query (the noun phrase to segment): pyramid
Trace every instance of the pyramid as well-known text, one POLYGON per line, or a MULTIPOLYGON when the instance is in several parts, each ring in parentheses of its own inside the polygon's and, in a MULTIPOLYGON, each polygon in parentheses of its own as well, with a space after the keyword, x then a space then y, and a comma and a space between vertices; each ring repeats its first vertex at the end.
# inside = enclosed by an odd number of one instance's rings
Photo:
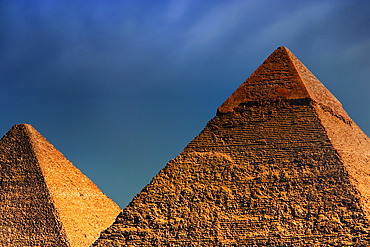
POLYGON ((0 246, 88 246, 99 237, 100 232, 111 224, 119 213, 120 209, 111 199, 106 196, 83 174, 30 125, 22 124, 13 127, 0 141, 0 246))
POLYGON ((339 102, 297 58, 286 47, 279 47, 265 61, 218 109, 216 116, 210 120, 201 133, 192 140, 179 156, 169 162, 118 216, 113 224, 103 232, 93 246, 346 246, 370 246, 370 140, 348 116, 339 102))

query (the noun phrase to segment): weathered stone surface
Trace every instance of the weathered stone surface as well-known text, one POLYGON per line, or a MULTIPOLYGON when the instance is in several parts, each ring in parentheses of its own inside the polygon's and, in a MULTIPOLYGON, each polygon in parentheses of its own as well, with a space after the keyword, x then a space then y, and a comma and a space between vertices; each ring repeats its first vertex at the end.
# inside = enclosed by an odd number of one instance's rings
POLYGON ((0 246, 88 246, 98 237, 100 232, 111 224, 120 211, 119 207, 100 191, 97 187, 30 125, 23 124, 14 126, 0 141, 0 246))
POLYGON ((184 150, 180 155, 168 163, 119 215, 114 223, 102 233, 93 246, 364 246, 370 246, 369 226, 370 162, 370 140, 352 121, 332 94, 284 47, 279 47, 218 110, 216 117, 209 121, 205 128, 184 150))
POLYGON ((343 109, 341 104, 299 60, 285 47, 279 47, 263 63, 219 108, 218 112, 223 113, 227 113, 240 104, 244 104, 252 102, 276 101, 282 99, 311 99, 318 103, 326 106, 347 119, 349 118, 347 114, 343 109))

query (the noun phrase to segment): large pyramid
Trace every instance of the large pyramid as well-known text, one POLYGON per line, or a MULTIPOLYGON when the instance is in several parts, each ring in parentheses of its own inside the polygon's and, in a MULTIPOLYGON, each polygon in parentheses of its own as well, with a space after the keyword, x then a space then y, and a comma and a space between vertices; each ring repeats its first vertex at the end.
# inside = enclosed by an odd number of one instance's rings
POLYGON ((120 214, 112 225, 103 232, 93 246, 288 246, 370 246, 370 140, 348 116, 339 102, 287 48, 279 47, 266 60, 219 108, 215 117, 210 120, 202 132, 146 186, 120 214))
POLYGON ((99 237, 100 232, 112 223, 120 211, 119 207, 110 199, 101 192, 97 187, 30 125, 22 124, 13 127, 0 141, 0 246, 88 246, 99 237))

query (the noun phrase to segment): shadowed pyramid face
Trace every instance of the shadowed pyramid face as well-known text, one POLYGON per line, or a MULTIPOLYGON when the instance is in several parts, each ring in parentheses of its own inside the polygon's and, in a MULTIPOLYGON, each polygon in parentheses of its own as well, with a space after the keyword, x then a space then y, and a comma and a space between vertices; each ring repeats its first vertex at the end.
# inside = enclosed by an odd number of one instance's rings
POLYGON ((111 227, 104 231, 93 246, 124 246, 129 245, 158 246, 279 246, 350 245, 369 246, 370 161, 370 140, 347 115, 337 100, 287 48, 280 47, 233 93, 218 110, 216 117, 209 121, 206 127, 184 150, 179 156, 169 162, 120 214, 111 227))
POLYGON ((29 124, 15 125, 0 141, 0 246, 88 246, 99 236, 99 232, 111 224, 120 211, 119 207, 107 197, 85 176, 29 124))

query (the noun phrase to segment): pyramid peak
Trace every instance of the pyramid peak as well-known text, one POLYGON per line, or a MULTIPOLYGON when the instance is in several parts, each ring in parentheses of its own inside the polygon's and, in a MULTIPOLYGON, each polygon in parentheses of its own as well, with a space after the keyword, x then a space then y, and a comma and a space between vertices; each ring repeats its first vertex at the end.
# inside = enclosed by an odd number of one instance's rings
MULTIPOLYGON (((13 125, 11 129, 8 131, 11 132, 17 130, 22 130, 31 129, 35 129, 32 126, 32 125, 25 123, 20 123, 22 124, 17 124, 13 125)), ((24 132, 24 134, 27 134, 27 132, 24 132)))
POLYGON ((288 49, 288 48, 284 46, 280 46, 275 50, 280 49, 288 49))
POLYGON ((17 124, 13 125, 9 131, 8 131, 6 135, 1 138, 5 138, 7 136, 13 136, 17 138, 15 139, 24 138, 30 138, 29 132, 27 131, 28 127, 28 124, 23 123, 21 124, 17 124))
POLYGON ((25 123, 20 123, 22 124, 17 124, 13 125, 11 129, 7 132, 9 133, 13 133, 11 132, 17 131, 17 132, 21 131, 20 134, 22 136, 28 136, 32 142, 36 137, 36 139, 39 138, 45 139, 45 141, 47 141, 46 138, 41 135, 31 124, 25 123), (33 134, 38 133, 35 135, 33 134))
POLYGON ((15 128, 13 127, 17 128, 20 127, 24 127, 31 126, 32 128, 32 125, 30 124, 24 123, 20 123, 22 124, 16 124, 12 127, 15 128))
POLYGON ((19 124, 16 124, 9 130, 7 134, 17 133, 16 135, 20 138, 28 138, 31 144, 36 140, 33 139, 37 138, 36 136, 43 138, 44 138, 31 124, 23 123, 19 124), (33 133, 37 133, 37 135, 33 135, 33 133))
POLYGON ((254 102, 266 102, 284 100, 308 99, 316 103, 324 105, 343 117, 349 118, 342 108, 341 104, 309 70, 294 55, 287 47, 280 46, 262 63, 240 87, 218 108, 218 113, 225 113, 232 112, 234 108, 238 107, 239 105, 254 102))

